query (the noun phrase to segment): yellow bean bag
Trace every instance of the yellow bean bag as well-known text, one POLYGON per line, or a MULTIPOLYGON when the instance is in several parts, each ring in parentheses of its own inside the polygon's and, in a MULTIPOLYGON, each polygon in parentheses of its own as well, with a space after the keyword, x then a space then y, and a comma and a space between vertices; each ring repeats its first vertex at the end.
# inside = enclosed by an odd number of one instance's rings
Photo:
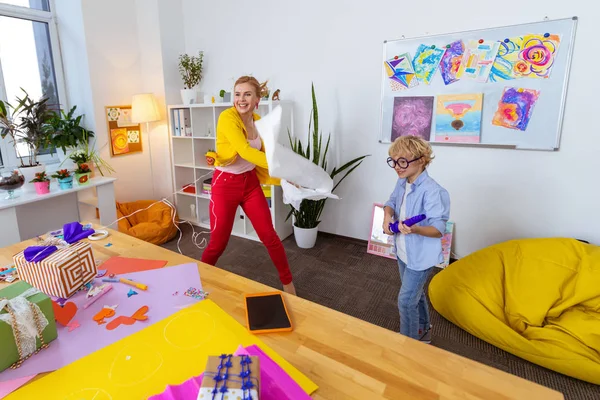
MULTIPOLYGON (((167 204, 160 202, 153 205, 145 211, 144 209, 156 202, 153 200, 142 200, 128 203, 117 203, 117 215, 119 219, 124 216, 128 217, 119 221, 118 226, 119 231, 153 244, 160 245, 172 239, 178 232, 177 228, 173 222, 173 210, 167 204), (133 214, 131 214, 139 210, 144 210, 133 214)), ((179 219, 175 215, 175 222, 179 219)))
POLYGON ((432 305, 445 318, 477 337, 512 354, 553 370, 591 383, 600 384, 600 247, 583 243, 573 239, 552 238, 548 239, 530 239, 509 241, 480 250, 450 265, 433 278, 429 287, 429 294, 432 305))

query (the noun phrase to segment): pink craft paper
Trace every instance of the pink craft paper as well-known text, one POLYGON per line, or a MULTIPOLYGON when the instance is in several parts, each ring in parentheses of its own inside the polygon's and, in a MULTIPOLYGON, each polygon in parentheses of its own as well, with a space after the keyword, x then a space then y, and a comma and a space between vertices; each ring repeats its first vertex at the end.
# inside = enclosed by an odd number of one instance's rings
MULTIPOLYGON (((73 362, 115 342, 171 315, 181 309, 199 301, 191 297, 172 294, 177 291, 183 294, 190 286, 202 290, 197 264, 191 263, 177 266, 121 275, 134 281, 148 285, 148 291, 136 289, 138 295, 128 298, 127 293, 132 287, 123 283, 112 283, 113 288, 87 309, 83 309, 83 305, 90 300, 86 298, 87 291, 81 291, 67 300, 76 304, 79 308, 74 318, 79 322, 80 327, 69 332, 68 328, 57 324, 58 338, 50 343, 48 348, 34 355, 23 363, 21 367, 14 370, 8 369, 0 373, 0 383, 39 373, 53 371, 73 362), (106 324, 100 326, 92 319, 105 305, 112 306, 118 304, 115 316, 105 321, 108 322, 121 315, 131 316, 136 310, 145 305, 149 306, 148 321, 141 321, 129 326, 122 325, 112 331, 106 330, 106 324)), ((97 285, 103 284, 102 278, 96 278, 93 282, 97 285)))
POLYGON ((4 382, 0 382, 0 399, 5 397, 34 378, 37 375, 33 375, 4 382))
MULTIPOLYGON (((245 348, 240 345, 234 354, 235 356, 244 355, 257 356, 260 360, 260 400, 311 400, 311 398, 287 373, 256 345, 249 346, 245 348)), ((179 385, 168 385, 166 389, 163 393, 149 397, 149 400, 196 400, 202 380, 203 374, 186 381, 179 385)))

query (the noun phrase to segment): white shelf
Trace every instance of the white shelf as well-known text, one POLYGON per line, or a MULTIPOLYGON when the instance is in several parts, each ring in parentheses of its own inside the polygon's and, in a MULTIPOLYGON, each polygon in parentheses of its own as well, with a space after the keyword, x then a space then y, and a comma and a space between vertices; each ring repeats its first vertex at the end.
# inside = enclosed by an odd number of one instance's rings
POLYGON ((93 207, 98 208, 98 198, 96 197, 90 197, 86 198, 82 198, 78 199, 79 204, 83 204, 88 205, 93 207))
POLYGON ((174 139, 193 139, 193 136, 170 136, 174 139))
POLYGON ((193 193, 189 193, 181 191, 177 192, 177 194, 185 196, 194 197, 198 196, 197 195, 193 193))
POLYGON ((196 168, 196 166, 192 163, 181 163, 179 164, 174 164, 175 167, 186 168, 196 168))
POLYGON ((213 137, 193 137, 194 139, 201 140, 213 140, 213 141, 217 138, 213 137))
POLYGON ((195 195, 199 198, 207 199, 210 200, 211 198, 211 196, 207 194, 202 193, 200 194, 195 195))
MULTIPOLYGON (((172 105, 168 106, 168 109, 174 109, 197 108, 226 108, 233 107, 233 102, 228 102, 226 103, 210 103, 208 104, 204 103, 185 105, 182 104, 178 105, 172 105)), ((279 104, 291 104, 291 101, 282 100, 282 101, 263 100, 259 102, 259 106, 275 106, 279 104)))
POLYGON ((210 170, 214 170, 215 168, 214 166, 202 165, 196 165, 195 168, 197 169, 210 170))

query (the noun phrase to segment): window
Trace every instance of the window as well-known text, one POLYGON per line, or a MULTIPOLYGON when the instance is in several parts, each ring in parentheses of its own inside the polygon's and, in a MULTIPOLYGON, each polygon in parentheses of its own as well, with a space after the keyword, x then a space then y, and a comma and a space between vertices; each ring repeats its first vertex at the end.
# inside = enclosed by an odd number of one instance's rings
MULTIPOLYGON (((32 99, 37 100, 43 97, 47 97, 49 106, 56 109, 60 108, 61 101, 64 97, 64 82, 59 52, 59 48, 54 16, 51 10, 52 0, 0 0, 0 98, 14 105, 17 97, 22 97, 25 90, 32 99)), ((16 166, 20 165, 19 157, 29 157, 29 148, 24 144, 17 144, 16 150, 8 137, 1 141, 0 151, 4 165, 11 166, 16 166)), ((45 149, 38 152, 38 161, 46 163, 59 160, 54 149, 45 149)))

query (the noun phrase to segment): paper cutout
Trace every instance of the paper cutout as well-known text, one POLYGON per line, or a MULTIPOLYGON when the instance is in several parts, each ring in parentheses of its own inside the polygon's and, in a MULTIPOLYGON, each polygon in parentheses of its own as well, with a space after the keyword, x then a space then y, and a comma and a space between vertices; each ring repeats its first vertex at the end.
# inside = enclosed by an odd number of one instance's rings
POLYGON ((434 96, 420 96, 418 97, 395 97, 394 102, 392 128, 391 139, 392 142, 400 136, 414 135, 422 138, 428 142, 430 139, 433 110, 434 96))
POLYGON ((384 64, 392 91, 398 91, 408 89, 418 85, 414 69, 408 53, 404 53, 384 62, 384 64))
POLYGON ((63 326, 67 326, 76 314, 78 310, 78 306, 72 302, 67 302, 61 307, 56 301, 52 301, 53 308, 55 320, 63 326))
POLYGON ((168 384, 183 382, 198 373, 198 363, 209 355, 231 353, 241 344, 246 346, 256 344, 289 374, 303 389, 307 394, 311 394, 317 389, 316 385, 271 349, 265 345, 210 300, 206 300, 197 303, 170 316, 151 325, 139 324, 145 328, 64 367, 20 389, 19 395, 23 398, 40 399, 50 393, 57 398, 71 398, 75 394, 87 393, 85 398, 108 399, 126 398, 131 399, 147 398, 152 395, 163 391, 168 384))
MULTIPOLYGON (((14 370, 5 370, 0 375, 0 382, 49 371, 54 371, 74 362, 123 338, 144 329, 148 324, 138 323, 128 326, 124 325, 112 331, 107 330, 93 321, 93 317, 106 305, 118 305, 118 315, 131 315, 143 305, 147 305, 152 311, 152 321, 159 321, 188 306, 199 302, 187 296, 170 296, 176 290, 182 292, 190 286, 202 289, 197 263, 191 263, 177 266, 149 271, 131 273, 126 275, 134 280, 146 283, 152 288, 152 293, 137 296, 127 299, 126 295, 130 287, 123 284, 113 284, 113 289, 87 309, 83 309, 83 305, 89 301, 86 297, 84 292, 78 292, 69 299, 80 307, 76 317, 82 326, 70 333, 58 323, 58 336, 46 350, 35 355, 35 362, 25 363, 19 368, 14 370)), ((191 374, 181 380, 193 375, 191 374)))
POLYGON ((137 292, 132 289, 129 289, 129 293, 128 291, 127 296, 129 299, 130 297, 138 294, 137 292))
POLYGON ((544 79, 549 77, 557 54, 560 41, 560 35, 539 35, 532 34, 521 37, 517 37, 507 38, 500 42, 498 54, 492 68, 490 76, 490 80, 495 82, 505 80, 524 78, 539 78, 544 79))
POLYGON ((135 272, 137 272, 158 269, 167 265, 167 261, 159 260, 150 260, 134 258, 118 257, 112 257, 103 263, 103 268, 106 269, 107 273, 117 275, 135 272))
POLYGON ((103 320, 113 317, 115 313, 117 306, 108 307, 110 306, 104 306, 93 318, 93 320, 97 322, 98 326, 107 323, 103 320))
POLYGON ((504 90, 501 100, 499 101, 497 110, 493 117, 492 124, 518 130, 525 131, 531 118, 534 106, 540 94, 539 90, 507 87, 504 90))
POLYGON ((429 84, 445 52, 445 49, 434 46, 429 46, 422 44, 420 44, 416 52, 413 61, 413 67, 418 80, 426 84, 429 84))
POLYGON ((448 85, 459 80, 457 76, 465 49, 464 43, 460 40, 458 40, 448 45, 439 65, 440 72, 445 85, 448 85))
POLYGON ((114 319, 106 325, 106 330, 113 330, 122 325, 133 325, 137 321, 144 321, 148 319, 148 316, 145 315, 149 310, 148 306, 143 306, 135 312, 131 317, 124 316, 120 316, 114 319))
POLYGON ((496 41, 470 40, 467 45, 458 71, 457 78, 462 79, 462 78, 471 79, 483 83, 487 82, 489 76, 500 45, 500 43, 496 41))
POLYGON ((105 247, 111 247, 112 245, 112 243, 107 243, 107 244, 103 246, 105 247))
POLYGON ((436 142, 461 143, 480 143, 483 96, 482 92, 472 94, 446 95, 438 95, 437 99, 436 116, 435 121, 436 142))
POLYGON ((101 278, 107 274, 107 270, 97 270, 97 276, 96 276, 97 278, 101 278))
POLYGON ((70 332, 71 332, 75 329, 80 327, 80 323, 76 320, 67 325, 69 333, 70 332))

